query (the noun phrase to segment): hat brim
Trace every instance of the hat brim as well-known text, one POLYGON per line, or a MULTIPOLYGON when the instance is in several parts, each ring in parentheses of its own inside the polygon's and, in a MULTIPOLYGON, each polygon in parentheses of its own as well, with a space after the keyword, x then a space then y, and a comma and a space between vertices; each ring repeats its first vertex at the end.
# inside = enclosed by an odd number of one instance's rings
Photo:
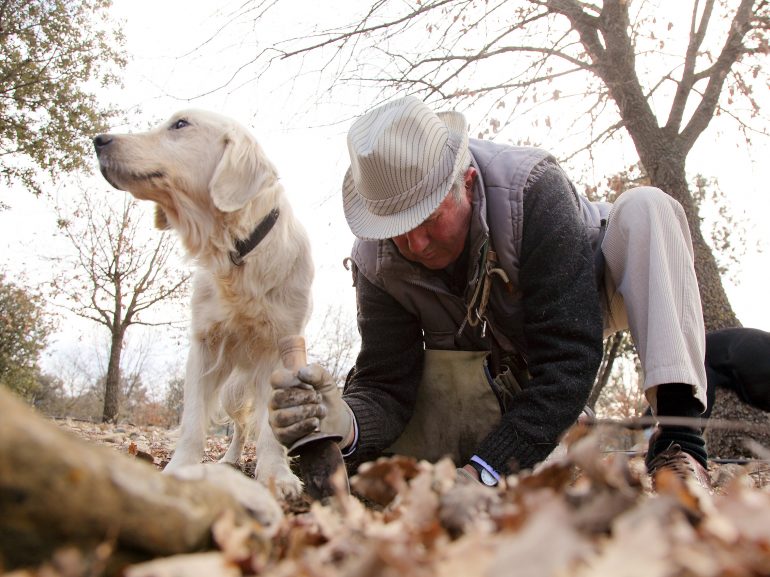
POLYGON ((438 117, 444 122, 449 131, 447 145, 456 151, 455 162, 450 175, 436 187, 434 191, 418 202, 402 211, 388 215, 380 215, 370 212, 355 184, 350 166, 346 172, 342 185, 344 214, 350 228, 354 235, 363 240, 378 240, 392 238, 407 233, 422 224, 438 207, 446 197, 460 170, 464 170, 469 163, 467 124, 463 115, 455 111, 437 112, 438 117))

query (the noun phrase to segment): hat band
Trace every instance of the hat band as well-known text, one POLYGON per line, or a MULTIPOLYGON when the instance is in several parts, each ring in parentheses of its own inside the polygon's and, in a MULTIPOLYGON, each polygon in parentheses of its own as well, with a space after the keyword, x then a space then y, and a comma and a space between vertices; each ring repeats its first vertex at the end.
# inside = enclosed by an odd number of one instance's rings
POLYGON ((394 196, 382 199, 369 199, 358 193, 369 212, 378 216, 388 216, 410 208, 427 197, 435 193, 438 186, 445 182, 453 173, 455 162, 461 142, 450 138, 445 144, 444 149, 438 162, 418 183, 406 190, 394 196), (414 194, 422 189, 424 194, 414 194))

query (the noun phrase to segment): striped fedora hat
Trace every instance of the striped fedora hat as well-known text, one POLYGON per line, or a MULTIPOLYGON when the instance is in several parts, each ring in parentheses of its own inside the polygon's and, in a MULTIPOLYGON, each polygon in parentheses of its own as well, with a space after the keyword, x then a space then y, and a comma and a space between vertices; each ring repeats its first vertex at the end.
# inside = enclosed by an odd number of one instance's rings
POLYGON ((417 227, 434 212, 447 195, 459 171, 464 170, 469 164, 467 124, 463 115, 456 112, 435 113, 419 99, 409 96, 385 104, 369 112, 355 121, 349 132, 347 141, 351 164, 345 175, 342 188, 344 214, 351 230, 356 236, 364 240, 385 239, 401 235, 417 227))

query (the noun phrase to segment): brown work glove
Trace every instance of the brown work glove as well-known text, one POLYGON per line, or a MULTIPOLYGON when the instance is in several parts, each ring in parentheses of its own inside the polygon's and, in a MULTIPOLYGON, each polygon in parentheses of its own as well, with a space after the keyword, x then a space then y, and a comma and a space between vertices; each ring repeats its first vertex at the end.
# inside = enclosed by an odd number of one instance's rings
POLYGON ((342 398, 340 391, 329 372, 318 364, 314 364, 301 368, 296 375, 285 369, 279 369, 273 372, 270 379, 272 390, 268 406, 270 423, 275 436, 283 445, 290 447, 299 439, 315 431, 338 435, 342 437, 339 446, 346 449, 354 440, 353 412, 342 398))

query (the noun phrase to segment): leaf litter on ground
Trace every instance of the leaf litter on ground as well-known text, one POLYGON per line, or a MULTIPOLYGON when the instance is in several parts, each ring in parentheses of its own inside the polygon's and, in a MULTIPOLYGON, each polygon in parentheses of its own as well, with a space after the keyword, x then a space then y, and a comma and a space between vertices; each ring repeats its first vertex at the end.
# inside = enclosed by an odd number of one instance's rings
MULTIPOLYGON (((212 529, 215 550, 155 559, 126 567, 125 577, 239 577, 255 575, 282 577, 355 577, 490 576, 542 577, 553 576, 600 577, 737 576, 770 575, 770 487, 767 461, 743 467, 714 465, 710 471, 717 487, 712 494, 671 474, 658 476, 655 493, 640 458, 620 453, 602 453, 599 431, 575 429, 565 441, 568 450, 533 471, 509 477, 496 489, 459 481, 454 464, 447 460, 432 464, 403 457, 385 458, 363 465, 351 480, 352 496, 340 493, 327 503, 284 504, 284 515, 276 531, 266 536, 255 523, 240 525, 226 511, 212 529)), ((105 550, 80 552, 64 548, 37 568, 8 573, 3 577, 89 577, 105 574, 105 550)), ((169 444, 160 431, 106 431, 102 427, 90 440, 107 443, 135 458, 151 458, 159 467, 167 461, 169 444)), ((214 461, 226 442, 209 443, 207 457, 214 461)), ((85 425, 78 425, 81 436, 90 436, 85 425)))

